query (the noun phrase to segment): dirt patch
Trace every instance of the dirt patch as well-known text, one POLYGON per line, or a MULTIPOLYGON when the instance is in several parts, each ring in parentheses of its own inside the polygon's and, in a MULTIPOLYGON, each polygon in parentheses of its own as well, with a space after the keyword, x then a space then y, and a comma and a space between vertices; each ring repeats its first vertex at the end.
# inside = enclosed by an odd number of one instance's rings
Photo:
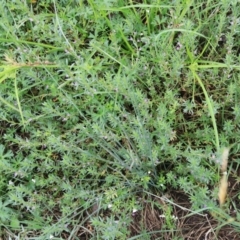
POLYGON ((193 214, 190 209, 191 205, 188 196, 182 192, 176 191, 170 193, 172 199, 174 204, 168 203, 156 196, 152 196, 151 199, 144 200, 143 205, 143 209, 133 216, 133 222, 131 226, 131 237, 136 236, 143 236, 144 232, 148 234, 148 239, 159 239, 170 240, 174 239, 191 240, 239 240, 239 233, 229 224, 227 224, 218 230, 219 222, 209 212, 202 212, 198 214, 193 214), (171 212, 175 214, 168 219, 165 217, 167 211, 168 213, 168 208, 171 208, 171 212))

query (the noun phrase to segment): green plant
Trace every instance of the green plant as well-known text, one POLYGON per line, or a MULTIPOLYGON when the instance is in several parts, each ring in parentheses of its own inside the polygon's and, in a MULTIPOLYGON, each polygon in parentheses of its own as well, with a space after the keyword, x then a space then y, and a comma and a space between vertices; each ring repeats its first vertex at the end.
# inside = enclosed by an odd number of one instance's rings
MULTIPOLYGON (((237 184, 239 137, 239 49, 238 42, 239 30, 238 1, 214 1, 151 1, 99 0, 77 1, 16 1, 0 1, 0 93, 1 120, 0 157, 1 174, 0 185, 0 207, 1 233, 4 237, 38 239, 81 239, 133 239, 137 236, 145 239, 156 238, 165 233, 172 238, 181 238, 176 222, 172 218, 175 208, 180 206, 174 202, 174 192, 182 191, 187 197, 189 210, 193 215, 208 210, 219 220, 219 226, 226 224, 232 213, 218 207, 217 198, 222 148, 231 147, 229 173, 237 184), (167 193, 172 194, 173 198, 167 201, 168 208, 164 209, 166 218, 161 229, 155 229, 141 222, 141 228, 134 228, 135 220, 133 212, 144 212, 144 199, 151 194, 160 196, 167 193), (222 214, 214 215, 219 210, 222 214)), ((239 211, 231 223, 235 231, 239 230, 239 211)), ((237 200, 230 195, 226 207, 231 202, 237 206, 237 200)))

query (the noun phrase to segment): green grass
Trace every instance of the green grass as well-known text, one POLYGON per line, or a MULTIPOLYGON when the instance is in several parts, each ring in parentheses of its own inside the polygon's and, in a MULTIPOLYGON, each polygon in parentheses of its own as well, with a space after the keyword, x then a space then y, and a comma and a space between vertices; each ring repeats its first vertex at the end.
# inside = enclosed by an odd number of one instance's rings
POLYGON ((230 191, 224 208, 219 208, 218 189, 222 149, 231 147, 228 173, 232 184, 239 184, 239 126, 240 122, 239 41, 239 1, 176 1, 90 0, 0 1, 0 127, 0 236, 4 239, 159 239, 183 239, 177 222, 193 215, 204 216, 207 211, 219 222, 213 231, 217 234, 223 226, 230 226, 239 233, 239 191, 230 191), (152 210, 166 216, 160 228, 149 227, 143 214, 150 205, 152 210), (188 197, 188 211, 177 203, 174 197, 179 191, 188 197), (178 208, 186 212, 184 218, 176 221, 172 218, 178 208), (134 222, 135 215, 142 216, 142 221, 134 222))

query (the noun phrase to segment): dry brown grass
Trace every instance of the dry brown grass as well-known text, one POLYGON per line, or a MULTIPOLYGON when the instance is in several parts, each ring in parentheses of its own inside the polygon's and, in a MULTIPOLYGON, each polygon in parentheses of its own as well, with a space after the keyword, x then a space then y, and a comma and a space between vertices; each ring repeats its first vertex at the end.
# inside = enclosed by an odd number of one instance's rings
POLYGON ((174 199, 174 206, 171 206, 173 210, 174 214, 178 218, 175 222, 176 229, 173 231, 163 232, 166 228, 166 219, 161 217, 168 206, 169 205, 162 201, 157 197, 153 197, 147 201, 143 203, 144 205, 143 210, 133 217, 133 222, 131 226, 131 236, 141 236, 141 231, 146 230, 146 232, 152 232, 151 239, 155 240, 156 239, 172 240, 174 238, 178 237, 179 239, 190 240, 240 240, 239 234, 229 224, 223 227, 217 232, 218 227, 219 223, 210 213, 196 214, 191 215, 190 209, 191 205, 187 195, 181 192, 176 191, 170 193, 172 201, 174 199), (153 206, 152 202, 158 203, 154 206, 153 206), (156 207, 157 204, 161 207, 156 207))

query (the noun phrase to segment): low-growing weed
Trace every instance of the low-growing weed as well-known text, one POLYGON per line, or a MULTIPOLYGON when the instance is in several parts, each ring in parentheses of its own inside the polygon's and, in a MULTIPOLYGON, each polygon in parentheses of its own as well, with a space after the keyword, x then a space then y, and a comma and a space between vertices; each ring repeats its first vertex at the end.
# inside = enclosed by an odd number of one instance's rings
POLYGON ((0 222, 1 226, 0 237, 8 239, 181 239, 207 236, 223 238, 222 228, 231 226, 231 232, 239 232, 239 167, 239 67, 239 10, 239 1, 181 1, 127 1, 123 0, 51 1, 0 1, 0 108, 1 133, 0 144, 0 222), (202 230, 186 231, 185 224, 195 215, 196 226, 204 217, 209 220, 202 230), (229 149, 228 168, 222 168, 224 149, 229 149), (220 199, 222 179, 231 186, 220 199))

